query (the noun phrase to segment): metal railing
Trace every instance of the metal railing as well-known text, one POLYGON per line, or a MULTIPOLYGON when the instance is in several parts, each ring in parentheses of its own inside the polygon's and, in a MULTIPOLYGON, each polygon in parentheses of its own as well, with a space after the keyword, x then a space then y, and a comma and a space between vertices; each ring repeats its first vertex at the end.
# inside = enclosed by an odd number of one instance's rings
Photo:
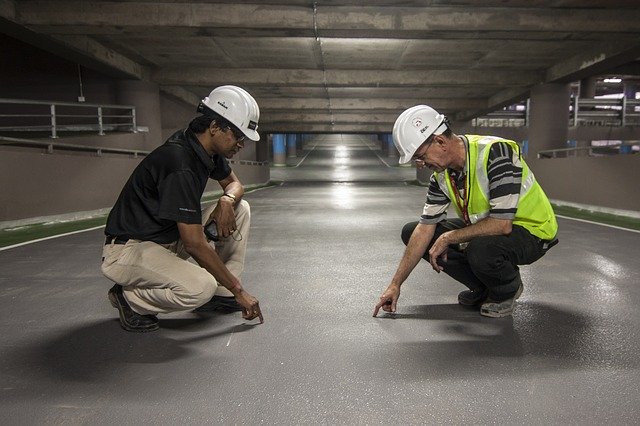
MULTIPOLYGON (((574 127, 580 125, 607 126, 640 126, 640 100, 623 98, 617 99, 602 99, 573 97, 569 107, 569 125, 574 127)), ((529 99, 516 110, 511 109, 492 112, 472 120, 472 126, 493 127, 518 127, 529 126, 529 99)))
POLYGON ((572 126, 577 126, 583 124, 610 126, 640 125, 640 100, 623 98, 617 99, 598 99, 574 97, 570 110, 570 118, 572 126))
POLYGON ((138 129, 136 122, 136 110, 134 106, 126 105, 93 104, 84 103, 28 100, 0 98, 0 131, 9 132, 49 132, 51 138, 57 138, 59 132, 66 131, 76 132, 81 131, 96 131, 100 135, 104 135, 108 131, 126 131, 136 133, 138 129))
MULTIPOLYGON (((9 146, 33 148, 43 148, 45 153, 52 154, 57 151, 70 151, 95 153, 98 157, 106 153, 115 154, 123 154, 133 156, 134 158, 143 157, 149 154, 151 151, 98 146, 92 146, 76 144, 54 142, 50 142, 45 140, 38 140, 19 138, 0 136, 0 146, 9 146)), ((237 160, 228 160, 230 164, 257 166, 262 166, 269 165, 269 162, 265 161, 237 160)))
POLYGON ((53 154, 56 150, 87 152, 92 152, 101 157, 105 153, 121 154, 132 155, 135 159, 139 156, 146 156, 151 151, 108 147, 91 146, 65 143, 52 142, 48 142, 44 140, 37 140, 18 138, 0 136, 0 146, 10 146, 36 148, 43 148, 47 154, 53 154))
POLYGON ((576 147, 556 149, 539 151, 537 155, 538 159, 547 158, 561 158, 579 156, 599 157, 623 154, 631 154, 640 152, 640 141, 632 140, 615 144, 605 145, 594 145, 582 147, 576 147))

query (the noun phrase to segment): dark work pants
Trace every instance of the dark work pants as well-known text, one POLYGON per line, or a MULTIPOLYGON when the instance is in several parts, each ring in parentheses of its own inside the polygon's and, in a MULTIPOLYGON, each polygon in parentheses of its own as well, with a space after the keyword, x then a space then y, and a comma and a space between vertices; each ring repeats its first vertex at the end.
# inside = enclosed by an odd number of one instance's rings
MULTIPOLYGON (((523 227, 513 225, 510 235, 478 237, 470 241, 465 250, 459 250, 457 244, 449 246, 447 254, 447 263, 438 258, 438 263, 443 267, 443 271, 472 290, 479 290, 488 289, 488 295, 492 300, 501 301, 513 297, 521 284, 521 280, 518 265, 524 265, 533 263, 544 255, 543 241, 532 235, 523 227)), ((464 227, 464 222, 458 218, 437 223, 434 236, 423 257, 427 262, 429 258, 428 251, 439 236, 448 231, 464 227)), ((418 222, 411 222, 404 226, 402 232, 402 239, 406 246, 418 222)))

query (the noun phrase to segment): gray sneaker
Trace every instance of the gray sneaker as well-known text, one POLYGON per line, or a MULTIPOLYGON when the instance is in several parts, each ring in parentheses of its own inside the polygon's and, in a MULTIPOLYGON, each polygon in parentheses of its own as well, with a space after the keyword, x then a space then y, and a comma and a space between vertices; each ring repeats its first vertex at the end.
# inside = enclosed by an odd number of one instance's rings
POLYGON ((480 314, 484 316, 495 318, 499 318, 503 317, 510 316, 515 308, 515 302, 521 295, 523 290, 523 286, 521 283, 514 297, 500 302, 495 301, 488 299, 481 305, 480 314))

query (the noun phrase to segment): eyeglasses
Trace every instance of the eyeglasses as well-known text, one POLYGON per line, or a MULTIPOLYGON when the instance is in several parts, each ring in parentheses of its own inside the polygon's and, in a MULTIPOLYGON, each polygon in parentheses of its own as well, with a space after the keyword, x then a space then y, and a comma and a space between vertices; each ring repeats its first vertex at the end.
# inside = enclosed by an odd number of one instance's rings
POLYGON ((231 126, 227 127, 227 130, 230 130, 233 134, 235 138, 237 143, 242 143, 245 141, 246 137, 240 130, 231 126))
POLYGON ((425 146, 424 150, 421 155, 414 154, 413 158, 411 158, 415 161, 420 161, 424 163, 426 163, 425 159, 429 148, 433 143, 434 142, 431 142, 425 146))

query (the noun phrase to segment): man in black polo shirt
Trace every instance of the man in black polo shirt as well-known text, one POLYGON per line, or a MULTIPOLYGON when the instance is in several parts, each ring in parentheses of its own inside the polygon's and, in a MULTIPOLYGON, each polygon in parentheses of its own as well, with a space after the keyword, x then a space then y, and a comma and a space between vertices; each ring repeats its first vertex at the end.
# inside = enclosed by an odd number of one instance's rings
POLYGON ((263 319, 258 300, 245 291, 238 279, 243 268, 249 228, 250 212, 248 203, 242 199, 244 192, 243 186, 226 161, 243 148, 245 137, 258 142, 257 126, 259 117, 258 105, 249 93, 236 86, 222 86, 215 89, 200 104, 197 111, 203 114, 192 120, 187 129, 178 131, 140 162, 125 185, 108 218, 105 233, 107 237, 103 252, 102 273, 116 283, 108 292, 110 303, 118 310, 122 327, 129 331, 145 332, 159 329, 157 314, 196 309, 205 305, 213 309, 220 307, 232 310, 242 310, 243 319, 263 319), (224 192, 216 203, 201 213, 200 201, 209 178, 217 180, 224 192), (203 227, 215 231, 207 234, 216 242, 209 242, 203 227), (186 260, 192 256, 198 266, 186 260))

